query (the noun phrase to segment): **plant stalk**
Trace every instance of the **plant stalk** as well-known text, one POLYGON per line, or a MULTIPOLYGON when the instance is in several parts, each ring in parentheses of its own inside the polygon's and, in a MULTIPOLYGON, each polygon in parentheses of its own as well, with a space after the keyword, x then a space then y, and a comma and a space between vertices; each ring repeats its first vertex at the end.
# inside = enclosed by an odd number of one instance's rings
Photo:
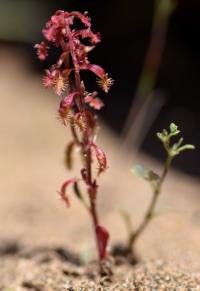
POLYGON ((170 167, 173 159, 173 155, 172 157, 168 152, 167 158, 165 162, 164 168, 162 174, 160 178, 157 182, 154 188, 153 196, 151 201, 144 218, 143 220, 136 230, 136 231, 131 234, 129 238, 128 247, 129 250, 131 254, 132 252, 132 247, 134 243, 136 240, 148 225, 150 221, 153 216, 155 209, 157 201, 160 195, 162 186, 170 167))
MULTIPOLYGON (((85 161, 86 173, 86 181, 88 188, 88 192, 90 203, 90 213, 92 218, 94 230, 96 238, 96 240, 98 251, 99 260, 101 260, 101 254, 99 242, 97 235, 97 231, 96 231, 99 224, 96 206, 96 194, 90 192, 94 192, 90 190, 90 187, 93 183, 92 175, 92 171, 91 164, 92 164, 91 157, 91 150, 89 145, 90 141, 89 131, 88 129, 89 127, 87 123, 87 116, 85 115, 86 124, 87 128, 83 137, 83 153, 85 161)), ((83 100, 82 101, 83 95, 82 88, 81 86, 80 71, 75 51, 75 49, 73 41, 71 37, 71 31, 69 27, 67 27, 69 39, 69 43, 71 48, 71 53, 75 76, 75 83, 77 91, 81 93, 78 96, 78 104, 80 111, 84 114, 85 110, 83 100)), ((73 134, 74 136, 74 131, 73 134)))

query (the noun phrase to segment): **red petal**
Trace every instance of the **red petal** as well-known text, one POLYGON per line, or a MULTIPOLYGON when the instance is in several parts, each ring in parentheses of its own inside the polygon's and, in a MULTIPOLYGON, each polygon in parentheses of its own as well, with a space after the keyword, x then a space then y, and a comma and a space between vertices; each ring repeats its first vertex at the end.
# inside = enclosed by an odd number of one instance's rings
POLYGON ((98 243, 99 248, 100 252, 100 256, 102 260, 106 255, 106 250, 109 237, 109 233, 108 232, 105 228, 101 226, 97 226, 96 231, 98 243))
POLYGON ((62 199, 65 203, 67 207, 70 207, 70 202, 68 196, 66 192, 67 187, 70 185, 75 183, 76 179, 71 179, 63 183, 62 187, 61 185, 61 190, 58 192, 62 199))

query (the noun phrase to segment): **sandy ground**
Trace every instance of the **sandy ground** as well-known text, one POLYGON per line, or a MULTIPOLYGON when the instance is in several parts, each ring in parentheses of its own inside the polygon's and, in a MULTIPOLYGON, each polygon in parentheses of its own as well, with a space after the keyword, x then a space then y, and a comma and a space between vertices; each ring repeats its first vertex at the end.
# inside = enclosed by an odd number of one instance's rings
MULTIPOLYGON (((4 47, 0 47, 0 96, 1 100, 0 115, 1 120, 0 125, 1 138, 0 147, 0 173, 1 179, 0 188, 1 192, 0 215, 0 245, 12 240, 26 246, 63 246, 76 251, 89 260, 95 255, 95 249, 91 224, 88 215, 71 192, 71 201, 72 207, 67 210, 60 200, 56 192, 64 180, 74 176, 75 172, 66 172, 64 165, 64 147, 70 139, 70 134, 56 119, 57 97, 42 87, 40 77, 33 73, 25 52, 4 47)), ((168 177, 157 210, 158 214, 138 241, 136 247, 138 255, 142 260, 161 259, 186 265, 190 271, 200 271, 200 212, 199 181, 185 175, 172 171, 168 177)), ((132 214, 133 225, 137 225, 142 217, 151 197, 151 190, 148 184, 133 175, 130 170, 133 163, 142 163, 160 172, 160 166, 148 158, 141 155, 123 151, 119 139, 102 123, 100 135, 97 139, 109 158, 109 169, 106 174, 101 177, 98 205, 102 223, 107 226, 111 235, 111 244, 118 242, 124 242, 126 238, 126 230, 119 214, 119 209, 125 209, 132 214)), ((77 169, 80 161, 76 157, 75 162, 77 169)))

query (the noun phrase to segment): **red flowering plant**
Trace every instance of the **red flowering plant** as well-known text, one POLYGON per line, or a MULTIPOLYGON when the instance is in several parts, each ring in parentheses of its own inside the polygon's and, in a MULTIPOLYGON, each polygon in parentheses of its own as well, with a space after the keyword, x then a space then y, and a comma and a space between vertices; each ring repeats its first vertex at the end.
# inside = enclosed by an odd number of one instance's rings
POLYGON ((73 178, 64 182, 59 192, 62 199, 68 208, 70 204, 67 192, 67 188, 72 185, 76 195, 89 211, 93 222, 96 238, 99 258, 102 259, 106 257, 106 249, 109 236, 108 231, 100 225, 96 207, 97 192, 98 188, 97 179, 100 174, 106 170, 107 166, 107 161, 105 153, 95 143, 97 123, 96 116, 93 109, 100 110, 104 104, 97 96, 98 92, 88 92, 82 79, 80 73, 83 71, 90 71, 96 75, 98 84, 104 92, 108 93, 109 89, 113 82, 103 68, 95 64, 91 64, 88 58, 88 53, 93 50, 96 44, 100 42, 100 35, 92 32, 90 19, 85 11, 84 14, 77 12, 67 12, 58 10, 50 19, 43 30, 43 34, 46 40, 36 45, 38 58, 42 61, 46 59, 49 50, 48 43, 52 43, 56 47, 61 49, 61 53, 56 63, 46 70, 46 74, 43 80, 45 88, 52 88, 61 99, 58 111, 59 117, 63 125, 71 128, 73 139, 67 147, 66 154, 67 168, 71 169, 71 156, 74 148, 78 147, 82 156, 83 166, 80 171, 80 177, 73 178), (88 204, 80 190, 79 185, 80 180, 86 185, 89 202, 88 204), (94 178, 92 164, 95 158, 98 164, 98 171, 94 178), (77 20, 81 23, 82 29, 76 29, 74 25, 77 20))

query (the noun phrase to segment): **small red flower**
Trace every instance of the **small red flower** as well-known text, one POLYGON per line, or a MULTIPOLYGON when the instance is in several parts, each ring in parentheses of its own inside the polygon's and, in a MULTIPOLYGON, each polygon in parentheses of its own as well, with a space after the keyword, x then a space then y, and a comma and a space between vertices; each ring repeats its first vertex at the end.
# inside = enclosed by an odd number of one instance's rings
POLYGON ((77 18, 79 18, 79 19, 83 24, 89 28, 91 27, 91 25, 90 18, 86 15, 88 14, 87 10, 86 13, 85 11, 83 15, 82 13, 75 11, 72 12, 68 14, 71 14, 69 15, 77 18))
POLYGON ((103 68, 97 65, 93 64, 88 64, 85 69, 83 66, 83 69, 89 70, 95 74, 97 75, 98 79, 97 78, 97 83, 105 93, 109 93, 108 92, 113 83, 114 82, 112 78, 108 78, 108 74, 106 73, 105 72, 103 68))
POLYGON ((67 83, 65 79, 62 75, 63 74, 59 74, 57 78, 55 79, 54 84, 54 89, 56 94, 60 96, 66 89, 67 87, 67 83))
POLYGON ((66 124, 66 122, 69 116, 69 113, 71 108, 74 101, 75 96, 79 93, 77 92, 73 92, 69 94, 66 97, 61 100, 60 105, 58 111, 59 117, 62 121, 65 126, 66 124))
POLYGON ((49 49, 47 45, 43 40, 40 44, 36 44, 34 47, 37 49, 37 53, 38 57, 41 61, 45 60, 48 55, 48 49, 49 49))
POLYGON ((43 83, 45 88, 49 88, 54 86, 56 78, 58 77, 59 72, 55 69, 48 70, 48 69, 44 72, 46 72, 46 74, 43 78, 43 83))
POLYGON ((96 98, 95 98, 97 94, 97 92, 92 92, 94 93, 89 94, 88 93, 84 99, 85 103, 87 103, 92 107, 97 110, 100 110, 104 105, 102 101, 100 100, 102 99, 96 98))
POLYGON ((113 83, 114 82, 112 78, 108 78, 108 74, 104 74, 102 78, 97 79, 97 83, 102 90, 106 93, 108 93, 109 90, 113 83))
POLYGON ((96 44, 100 42, 100 35, 98 32, 97 34, 93 33, 90 29, 83 29, 76 31, 74 34, 74 36, 78 37, 82 37, 84 40, 84 38, 88 38, 88 40, 89 40, 91 44, 96 44))

